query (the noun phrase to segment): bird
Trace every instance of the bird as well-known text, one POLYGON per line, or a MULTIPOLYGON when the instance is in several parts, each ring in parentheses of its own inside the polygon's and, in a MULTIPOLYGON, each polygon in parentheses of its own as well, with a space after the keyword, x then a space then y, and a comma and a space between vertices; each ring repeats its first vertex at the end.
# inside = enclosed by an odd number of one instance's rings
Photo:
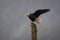
POLYGON ((30 22, 34 22, 40 24, 42 22, 42 18, 39 18, 39 16, 50 11, 50 9, 39 9, 37 10, 33 13, 26 13, 25 16, 26 16, 32 21, 30 22))

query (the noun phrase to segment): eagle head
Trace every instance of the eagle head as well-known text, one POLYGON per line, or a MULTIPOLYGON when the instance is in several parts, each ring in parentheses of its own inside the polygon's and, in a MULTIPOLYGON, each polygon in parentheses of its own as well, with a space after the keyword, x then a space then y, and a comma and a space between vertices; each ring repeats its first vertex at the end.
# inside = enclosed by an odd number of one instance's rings
POLYGON ((27 13, 26 12, 25 16, 29 16, 31 14, 27 13))

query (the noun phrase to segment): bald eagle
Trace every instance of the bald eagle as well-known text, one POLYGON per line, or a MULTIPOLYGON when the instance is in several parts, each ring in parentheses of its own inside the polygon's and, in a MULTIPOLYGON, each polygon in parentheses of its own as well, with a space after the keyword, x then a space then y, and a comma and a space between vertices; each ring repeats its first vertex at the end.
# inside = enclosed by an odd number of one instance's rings
POLYGON ((48 9, 40 9, 36 10, 34 13, 28 14, 30 13, 25 14, 25 16, 28 16, 31 21, 34 22, 38 23, 38 24, 42 22, 42 19, 37 17, 39 17, 39 16, 51 10, 48 9))

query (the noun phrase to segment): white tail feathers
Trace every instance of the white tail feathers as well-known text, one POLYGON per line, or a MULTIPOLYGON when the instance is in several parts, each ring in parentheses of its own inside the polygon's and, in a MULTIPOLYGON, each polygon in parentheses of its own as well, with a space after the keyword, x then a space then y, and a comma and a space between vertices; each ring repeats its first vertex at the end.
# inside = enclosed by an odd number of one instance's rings
POLYGON ((36 18, 35 22, 39 24, 42 22, 42 19, 40 18, 41 19, 37 18, 36 18))

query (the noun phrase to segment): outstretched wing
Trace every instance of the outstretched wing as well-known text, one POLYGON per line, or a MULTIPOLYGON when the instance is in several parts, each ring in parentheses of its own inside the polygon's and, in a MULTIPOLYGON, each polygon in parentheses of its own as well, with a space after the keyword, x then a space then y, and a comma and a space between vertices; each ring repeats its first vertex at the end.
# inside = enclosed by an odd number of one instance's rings
POLYGON ((37 19, 40 15, 49 11, 49 9, 40 9, 36 11, 32 14, 36 17, 37 19))

